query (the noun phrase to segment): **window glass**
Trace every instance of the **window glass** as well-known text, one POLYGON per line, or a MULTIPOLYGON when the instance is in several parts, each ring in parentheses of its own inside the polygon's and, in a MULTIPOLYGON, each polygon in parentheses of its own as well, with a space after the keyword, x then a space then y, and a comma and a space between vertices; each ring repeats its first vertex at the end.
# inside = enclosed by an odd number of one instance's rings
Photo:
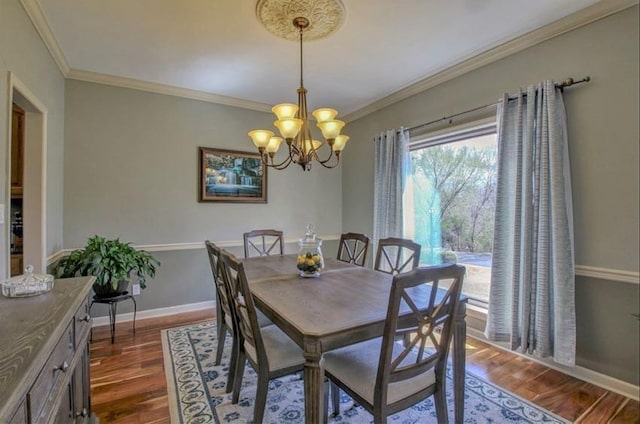
POLYGON ((497 166, 497 148, 495 123, 492 124, 414 141, 411 146, 411 173, 408 178, 405 196, 405 237, 413 239, 422 246, 421 265, 432 265, 451 262, 464 265, 467 270, 462 291, 478 304, 484 305, 488 302, 492 255, 497 166))

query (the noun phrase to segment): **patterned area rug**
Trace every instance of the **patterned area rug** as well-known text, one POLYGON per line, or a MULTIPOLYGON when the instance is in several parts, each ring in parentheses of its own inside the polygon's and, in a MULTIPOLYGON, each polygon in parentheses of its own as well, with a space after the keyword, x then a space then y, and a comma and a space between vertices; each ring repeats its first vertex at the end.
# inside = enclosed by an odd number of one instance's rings
MULTIPOLYGON (((231 404, 231 394, 225 393, 230 351, 230 338, 228 336, 221 365, 215 367, 216 339, 215 321, 164 330, 162 331, 163 347, 172 423, 230 423, 243 424, 252 422, 256 375, 248 364, 245 370, 239 404, 231 404)), ((467 372, 465 395, 465 423, 566 423, 568 422, 467 372)), ((270 381, 264 424, 304 423, 304 398, 303 383, 296 375, 270 381)), ((436 423, 435 408, 432 397, 389 418, 389 423, 404 424, 436 423)), ((340 416, 330 416, 329 423, 351 424, 372 423, 372 416, 360 406, 354 406, 352 400, 342 392, 341 397, 340 416)), ((453 406, 450 402, 449 413, 452 419, 453 406)), ((449 391, 452 384, 450 380, 446 386, 449 391)))

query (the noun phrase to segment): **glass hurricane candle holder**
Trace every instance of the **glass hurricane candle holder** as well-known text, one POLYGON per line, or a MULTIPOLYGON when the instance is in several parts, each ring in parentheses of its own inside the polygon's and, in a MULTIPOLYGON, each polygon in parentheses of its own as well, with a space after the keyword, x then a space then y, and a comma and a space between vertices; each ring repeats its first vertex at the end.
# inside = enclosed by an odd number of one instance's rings
POLYGON ((306 233, 304 238, 299 240, 299 250, 297 260, 297 268, 300 272, 300 276, 307 278, 311 278, 320 276, 320 272, 324 267, 324 262, 321 249, 322 239, 317 238, 312 225, 308 225, 306 233))

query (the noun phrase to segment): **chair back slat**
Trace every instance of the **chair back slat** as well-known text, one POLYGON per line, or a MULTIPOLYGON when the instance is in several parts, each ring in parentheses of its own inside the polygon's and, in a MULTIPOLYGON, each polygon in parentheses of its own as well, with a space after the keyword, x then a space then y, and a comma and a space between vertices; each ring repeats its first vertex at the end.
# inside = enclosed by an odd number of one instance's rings
POLYGON ((238 326, 238 330, 241 342, 250 359, 256 363, 261 362, 268 364, 266 355, 260 331, 256 310, 246 277, 243 264, 232 254, 223 250, 221 253, 220 258, 222 265, 222 273, 227 282, 232 305, 235 311, 238 326))
POLYGON ((277 254, 282 255, 284 251, 283 246, 283 232, 281 231, 270 229, 264 230, 253 230, 243 234, 244 246, 244 251, 245 259, 254 256, 267 256, 277 254))
POLYGON ((452 326, 459 303, 465 268, 454 264, 417 268, 409 272, 394 276, 389 301, 381 351, 381 357, 374 392, 374 401, 386 405, 388 384, 409 379, 433 369, 437 378, 444 378, 447 356, 452 334, 452 326), (411 338, 403 344, 396 341, 400 339, 406 340, 406 334, 411 334, 411 338))
POLYGON ((419 266, 421 246, 411 240, 392 237, 379 240, 374 269, 393 275, 395 275, 411 271, 419 266))
POLYGON ((366 260, 368 248, 370 241, 370 239, 366 234, 354 233, 349 232, 342 234, 340 239, 337 257, 338 260, 354 264, 360 266, 364 266, 366 260))

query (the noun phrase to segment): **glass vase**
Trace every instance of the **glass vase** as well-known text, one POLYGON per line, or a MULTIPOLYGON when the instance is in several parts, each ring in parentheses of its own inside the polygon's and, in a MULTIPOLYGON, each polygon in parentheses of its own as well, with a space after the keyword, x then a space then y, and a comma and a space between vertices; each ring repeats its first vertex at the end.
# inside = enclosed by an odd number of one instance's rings
POLYGON ((321 249, 322 239, 317 238, 312 225, 308 225, 305 237, 299 240, 299 248, 297 260, 297 269, 299 270, 300 276, 307 278, 320 277, 320 272, 324 267, 324 261, 321 249))

